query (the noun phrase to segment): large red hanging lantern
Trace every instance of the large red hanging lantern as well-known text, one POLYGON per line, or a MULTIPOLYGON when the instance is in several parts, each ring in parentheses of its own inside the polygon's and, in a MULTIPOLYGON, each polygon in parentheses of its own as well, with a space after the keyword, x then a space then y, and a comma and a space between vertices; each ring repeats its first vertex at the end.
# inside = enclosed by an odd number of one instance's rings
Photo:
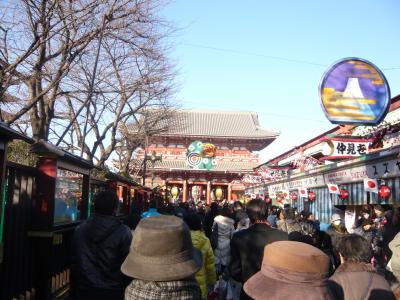
POLYGON ((343 200, 347 200, 349 196, 349 192, 345 189, 341 189, 340 191, 339 198, 343 200))
POLYGON ((271 201, 271 197, 270 199, 267 195, 267 197, 265 197, 265 201, 266 203, 270 203, 271 201))
POLYGON ((316 197, 315 193, 311 191, 308 193, 308 197, 310 201, 314 201, 316 197))
POLYGON ((385 199, 389 198, 391 194, 391 190, 389 186, 385 185, 381 185, 379 189, 379 194, 380 198, 385 199))
POLYGON ((296 193, 291 193, 290 195, 290 199, 293 201, 297 201, 298 197, 296 193))

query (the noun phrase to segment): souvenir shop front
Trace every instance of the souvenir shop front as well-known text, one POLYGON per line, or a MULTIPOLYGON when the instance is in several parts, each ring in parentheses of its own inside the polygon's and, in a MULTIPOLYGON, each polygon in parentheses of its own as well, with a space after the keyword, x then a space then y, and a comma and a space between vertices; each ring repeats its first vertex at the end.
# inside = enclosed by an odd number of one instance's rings
POLYGON ((338 213, 345 217, 346 227, 353 225, 363 205, 378 204, 392 206, 400 203, 400 164, 399 151, 400 147, 394 148, 371 154, 347 161, 321 166, 305 173, 295 174, 289 174, 287 178, 278 182, 270 183, 264 186, 268 198, 282 206, 288 204, 300 211, 304 210, 312 212, 321 223, 329 223, 332 213, 338 213))

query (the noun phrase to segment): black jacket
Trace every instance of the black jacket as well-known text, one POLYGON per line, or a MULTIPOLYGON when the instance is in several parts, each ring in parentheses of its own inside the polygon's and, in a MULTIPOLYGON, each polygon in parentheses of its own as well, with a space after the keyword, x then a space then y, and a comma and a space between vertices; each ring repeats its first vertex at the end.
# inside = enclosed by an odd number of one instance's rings
POLYGON ((253 275, 260 270, 263 258, 264 248, 266 245, 276 241, 288 240, 288 236, 285 232, 272 228, 265 224, 255 224, 246 229, 235 233, 231 241, 231 260, 229 268, 231 276, 236 280, 243 283, 249 279, 253 275))
POLYGON ((78 299, 80 295, 94 289, 123 291, 129 282, 127 277, 121 273, 120 268, 124 260, 128 254, 132 238, 132 234, 129 228, 121 223, 119 219, 113 216, 109 216, 94 214, 87 221, 77 227, 74 234, 72 242, 71 265, 71 281, 72 289, 78 299))

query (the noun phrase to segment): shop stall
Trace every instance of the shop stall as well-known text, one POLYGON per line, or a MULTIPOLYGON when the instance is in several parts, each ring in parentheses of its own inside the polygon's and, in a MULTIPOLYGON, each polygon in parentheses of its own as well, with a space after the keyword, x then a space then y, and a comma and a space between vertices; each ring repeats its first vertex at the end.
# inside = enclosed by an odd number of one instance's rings
POLYGON ((288 174, 287 178, 276 182, 266 184, 265 187, 268 192, 269 197, 280 200, 278 204, 289 204, 300 211, 304 210, 312 212, 320 222, 329 223, 332 214, 338 212, 344 215, 345 211, 353 211, 356 216, 362 206, 371 204, 394 205, 399 204, 400 194, 400 162, 399 153, 400 147, 393 147, 393 148, 362 156, 358 158, 322 166, 313 169, 306 172, 300 172, 288 174), (331 191, 327 185, 334 185, 337 190, 331 191), (304 194, 300 194, 303 190, 304 194))
POLYGON ((90 162, 60 149, 48 143, 40 141, 32 145, 31 151, 38 156, 36 187, 36 198, 32 207, 32 219, 31 230, 27 235, 32 239, 36 268, 37 288, 37 299, 50 299, 62 297, 68 291, 70 274, 69 263, 69 253, 71 246, 73 232, 77 225, 88 217, 89 185, 90 171, 93 167, 90 162))

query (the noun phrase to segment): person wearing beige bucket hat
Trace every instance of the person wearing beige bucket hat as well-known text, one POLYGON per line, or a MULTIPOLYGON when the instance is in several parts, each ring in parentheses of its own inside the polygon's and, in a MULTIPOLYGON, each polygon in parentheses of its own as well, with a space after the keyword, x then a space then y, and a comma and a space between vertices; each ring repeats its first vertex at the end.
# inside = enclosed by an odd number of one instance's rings
POLYGON ((319 249, 310 245, 304 243, 291 241, 278 241, 267 245, 264 249, 264 254, 262 266, 260 271, 252 276, 244 285, 245 292, 252 298, 256 300, 279 300, 283 299, 288 300, 296 299, 319 300, 332 300, 334 299, 327 285, 329 266, 329 257, 319 249))
POLYGON ((121 267, 121 271, 128 276, 134 278, 125 291, 125 299, 130 300, 176 299, 179 300, 200 299, 200 288, 193 275, 202 267, 202 259, 201 252, 193 246, 189 229, 182 219, 174 216, 163 216, 163 215, 141 220, 136 228, 129 253, 121 267))

